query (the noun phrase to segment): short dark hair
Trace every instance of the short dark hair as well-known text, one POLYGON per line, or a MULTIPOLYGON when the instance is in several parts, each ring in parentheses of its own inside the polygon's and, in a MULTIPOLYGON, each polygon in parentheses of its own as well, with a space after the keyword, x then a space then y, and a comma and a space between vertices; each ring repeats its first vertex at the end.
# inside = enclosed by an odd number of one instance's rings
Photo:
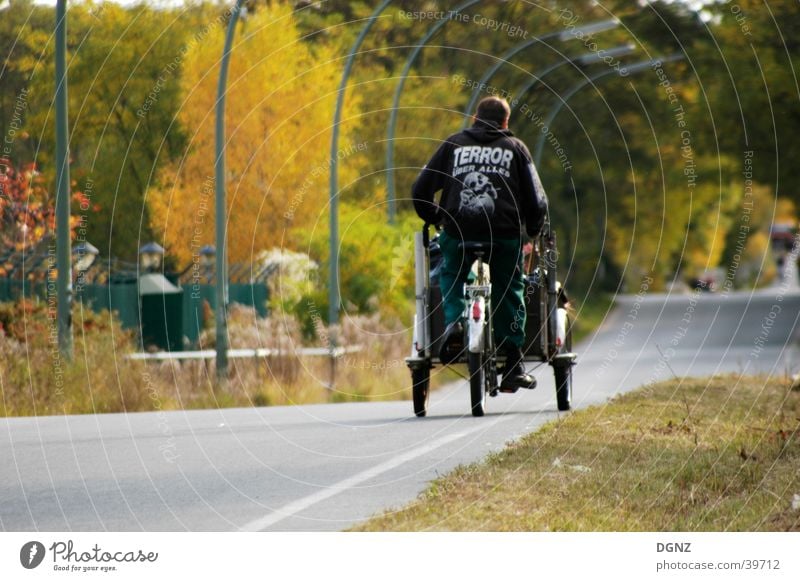
POLYGON ((510 117, 510 107, 508 103, 505 99, 495 96, 488 96, 481 100, 478 105, 475 115, 477 119, 494 122, 501 124, 510 117))

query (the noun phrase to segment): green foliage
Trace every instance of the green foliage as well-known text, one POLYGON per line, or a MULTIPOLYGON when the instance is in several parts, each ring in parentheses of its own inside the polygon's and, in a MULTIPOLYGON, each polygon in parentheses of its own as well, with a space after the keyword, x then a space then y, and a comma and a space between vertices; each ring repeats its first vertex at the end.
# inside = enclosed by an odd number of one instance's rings
MULTIPOLYGON (((400 212, 411 213, 409 191, 413 180, 440 140, 460 127, 473 88, 459 83, 455 75, 474 82, 509 49, 535 36, 616 16, 624 25, 586 38, 568 36, 533 45, 511 58, 490 81, 494 91, 515 95, 538 71, 596 50, 634 42, 637 53, 620 58, 621 65, 678 52, 688 58, 663 66, 664 77, 651 68, 625 78, 612 74, 582 89, 567 103, 551 127, 555 142, 545 143, 540 170, 550 200, 561 249, 561 273, 579 302, 598 289, 634 288, 645 273, 655 279, 655 286, 731 264, 745 218, 743 166, 747 152, 753 152, 753 181, 762 193, 742 246, 750 249, 750 266, 764 263, 771 210, 779 198, 800 199, 794 188, 800 146, 794 137, 800 118, 796 77, 800 10, 793 0, 706 3, 700 14, 683 2, 577 1, 532 4, 526 2, 478 3, 440 28, 414 62, 401 100, 395 144, 394 174, 400 212), (517 26, 523 38, 480 23, 475 18, 517 26), (570 162, 566 169, 557 146, 570 162)), ((186 263, 198 196, 210 168, 217 57, 225 23, 222 6, 203 2, 176 9, 84 3, 69 7, 71 151, 76 188, 86 191, 100 212, 88 221, 88 238, 104 252, 130 258, 153 224, 181 265, 186 263)), ((327 316, 327 160, 332 104, 346 54, 378 2, 249 2, 250 18, 241 25, 232 65, 229 131, 230 207, 236 227, 229 230, 235 261, 246 260, 273 246, 310 254, 321 266, 300 299, 293 295, 282 307, 327 316), (269 28, 274 19, 287 23, 278 31, 269 28), (281 222, 288 203, 294 217, 281 222)), ((366 145, 340 161, 342 297, 349 312, 383 312, 389 317, 409 316, 411 275, 395 278, 389 265, 406 255, 406 237, 414 228, 392 229, 383 225, 386 185, 386 132, 393 95, 410 52, 438 20, 409 18, 408 11, 449 11, 460 1, 393 2, 374 25, 356 59, 346 96, 342 146, 366 145)), ((0 76, 0 122, 8 129, 18 96, 25 90, 24 135, 14 140, 13 160, 33 160, 52 183, 52 8, 15 0, 0 19, 0 38, 8 64, 0 76)), ((512 112, 511 127, 532 149, 543 129, 538 123, 576 83, 607 68, 602 62, 581 66, 560 66, 537 83, 512 112)), ((211 226, 204 228, 202 243, 210 242, 211 226)))
MULTIPOLYGON (((142 3, 127 9, 112 3, 88 2, 69 6, 67 29, 71 171, 74 187, 90 194, 92 205, 103 210, 87 219, 87 238, 106 254, 132 259, 142 239, 150 238, 144 195, 159 165, 179 153, 184 141, 182 126, 174 124, 174 116, 180 105, 178 87, 183 49, 191 36, 199 33, 215 11, 209 7, 200 6, 188 11, 155 10, 142 3)), ((23 89, 26 100, 24 127, 27 138, 15 140, 11 157, 17 159, 35 159, 39 168, 52 184, 54 177, 54 114, 52 106, 54 79, 53 8, 34 6, 27 0, 11 3, 0 19, 0 38, 7 49, 3 56, 13 65, 9 79, 3 74, 1 121, 4 128, 10 124, 13 114, 13 100, 23 89)))
POLYGON ((800 176, 796 161, 800 153, 796 133, 800 118, 797 72, 800 62, 800 44, 797 39, 800 28, 800 5, 792 0, 774 0, 767 3, 756 0, 746 0, 732 4, 713 4, 707 7, 719 21, 713 32, 719 46, 718 50, 708 50, 699 55, 706 71, 719 71, 716 75, 707 74, 703 78, 718 126, 714 135, 725 149, 734 152, 740 157, 745 150, 755 151, 754 174, 758 182, 775 185, 775 195, 800 200, 800 191, 795 186, 800 176))
MULTIPOLYGON (((340 208, 340 242, 339 253, 341 298, 346 316, 362 313, 377 313, 390 325, 406 326, 413 313, 414 263, 414 232, 422 226, 417 216, 407 213, 401 214, 396 225, 388 225, 383 203, 364 209, 344 203, 340 208)), ((305 334, 313 334, 316 320, 328 322, 327 278, 330 266, 329 230, 326 225, 298 233, 295 246, 308 249, 309 254, 320 266, 316 276, 309 279, 306 292, 295 308, 295 312, 302 322, 305 334)))

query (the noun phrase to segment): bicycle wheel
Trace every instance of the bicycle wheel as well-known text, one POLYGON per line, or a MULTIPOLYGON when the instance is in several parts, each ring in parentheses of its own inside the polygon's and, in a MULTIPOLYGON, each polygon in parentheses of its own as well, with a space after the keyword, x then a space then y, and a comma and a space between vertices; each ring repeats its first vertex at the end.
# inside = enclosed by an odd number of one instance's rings
POLYGON ((468 366, 470 377, 470 387, 472 415, 476 417, 484 416, 485 411, 486 386, 485 375, 485 370, 483 353, 478 353, 468 352, 468 366))
POLYGON ((554 371, 556 386, 557 407, 559 411, 568 411, 571 409, 572 391, 572 365, 561 367, 555 367, 554 371))
POLYGON ((430 388, 430 369, 426 367, 424 368, 411 369, 412 381, 412 394, 413 398, 414 412, 417 417, 426 417, 430 388))
MULTIPOLYGON (((558 366, 553 367, 556 389, 557 406, 559 411, 569 411, 571 408, 573 386, 572 375, 572 369, 573 365, 570 363, 566 365, 558 366)), ((566 326, 566 335, 564 345, 560 351, 570 353, 572 350, 572 334, 569 319, 567 319, 566 326)))

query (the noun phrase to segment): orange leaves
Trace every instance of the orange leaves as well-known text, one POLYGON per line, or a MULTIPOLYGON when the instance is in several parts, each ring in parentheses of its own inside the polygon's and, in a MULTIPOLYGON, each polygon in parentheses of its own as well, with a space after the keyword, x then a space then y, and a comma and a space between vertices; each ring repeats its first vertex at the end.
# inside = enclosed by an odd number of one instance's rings
MULTIPOLYGON (((23 163, 18 171, 8 158, 2 158, 0 162, 0 230, 0 249, 20 251, 34 247, 50 232, 55 231, 55 200, 48 190, 44 176, 37 171, 35 163, 23 163)), ((73 206, 78 207, 82 210, 95 212, 99 210, 97 204, 92 205, 83 192, 77 191, 72 194, 73 206)), ((70 227, 73 233, 81 222, 81 217, 72 214, 70 220, 70 227)))
MULTIPOLYGON (((301 39, 289 5, 273 4, 262 7, 239 26, 230 62, 226 109, 226 178, 230 262, 248 262, 263 249, 286 244, 287 231, 314 223, 326 209, 331 125, 337 84, 341 70, 337 54, 323 44, 311 45, 301 39)), ((214 162, 215 110, 220 59, 225 27, 215 24, 201 43, 190 44, 183 61, 181 84, 184 97, 178 117, 189 135, 185 158, 160 173, 161 187, 148 193, 152 227, 163 235, 169 252, 186 266, 204 244, 214 244, 214 162)), ((341 184, 349 183, 356 175, 355 156, 342 165, 341 184)), ((344 148, 350 146, 349 129, 344 127, 341 142, 344 148)), ((356 98, 347 96, 350 109, 356 107, 356 98)), ((345 112, 344 119, 355 115, 345 112)))

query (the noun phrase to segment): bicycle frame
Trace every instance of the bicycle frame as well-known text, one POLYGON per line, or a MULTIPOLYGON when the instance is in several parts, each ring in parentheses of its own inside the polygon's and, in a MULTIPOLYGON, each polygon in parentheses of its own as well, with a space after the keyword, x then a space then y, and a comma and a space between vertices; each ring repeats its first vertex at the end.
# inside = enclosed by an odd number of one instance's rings
MULTIPOLYGON (((527 263, 525 295, 527 314, 526 344, 523 349, 523 361, 545 363, 553 367, 558 409, 564 411, 571 409, 572 372, 577 356, 573 351, 566 294, 557 281, 557 266, 558 254, 555 235, 547 218, 540 235, 533 240, 534 249, 527 263)), ((438 269, 442 259, 440 252, 436 257, 432 254, 433 242, 429 232, 430 225, 426 224, 415 236, 415 293, 416 305, 411 352, 405 361, 411 371, 415 415, 423 417, 427 412, 431 368, 443 364, 438 355, 445 332, 442 291, 432 276, 432 264, 438 269)), ((483 415, 484 393, 494 397, 500 391, 498 367, 504 360, 504 356, 497 354, 492 325, 491 282, 484 256, 491 246, 464 245, 464 251, 470 253, 464 260, 473 260, 477 276, 462 287, 465 304, 463 313, 465 349, 464 356, 447 364, 466 364, 470 371, 470 388, 473 415, 483 415)))
POLYGON ((491 345, 491 333, 486 333, 489 318, 488 313, 491 307, 491 285, 486 276, 482 253, 477 253, 476 257, 477 265, 477 276, 474 284, 464 284, 464 296, 466 300, 466 309, 463 319, 467 321, 468 343, 469 352, 478 353, 484 351, 487 341, 491 345))

